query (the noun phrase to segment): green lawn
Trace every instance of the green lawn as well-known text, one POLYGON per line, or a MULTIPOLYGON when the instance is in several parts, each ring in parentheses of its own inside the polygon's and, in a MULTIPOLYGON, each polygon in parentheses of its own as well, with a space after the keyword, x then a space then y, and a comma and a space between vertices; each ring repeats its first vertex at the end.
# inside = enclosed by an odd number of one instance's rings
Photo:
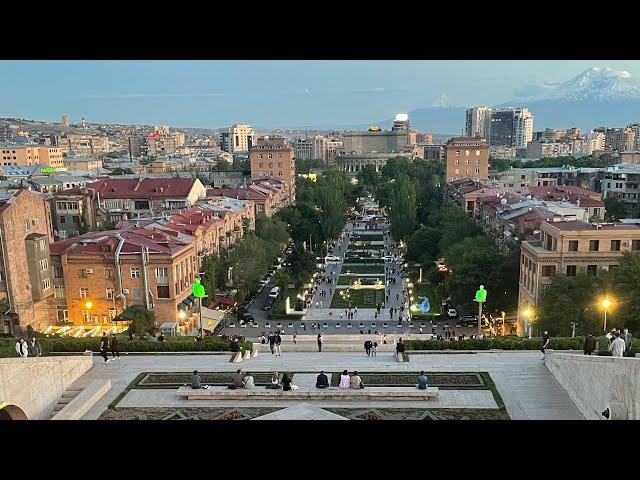
POLYGON ((338 279, 338 285, 351 285, 357 280, 361 278, 371 278, 376 277, 384 283, 385 279, 385 275, 378 275, 365 274, 357 276, 345 275, 340 275, 338 279))
POLYGON ((384 265, 343 265, 341 273, 372 274, 385 274, 385 269, 384 265))
POLYGON ((350 304, 352 308, 357 306, 359 308, 375 308, 377 304, 384 302, 385 290, 383 289, 376 290, 372 289, 350 289, 350 297, 348 300, 343 298, 340 294, 340 290, 337 290, 332 299, 331 308, 347 308, 350 304))

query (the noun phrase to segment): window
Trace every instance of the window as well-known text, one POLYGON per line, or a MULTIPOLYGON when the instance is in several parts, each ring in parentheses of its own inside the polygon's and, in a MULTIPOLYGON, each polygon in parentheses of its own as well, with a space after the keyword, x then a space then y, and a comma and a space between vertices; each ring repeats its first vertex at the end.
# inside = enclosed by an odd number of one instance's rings
POLYGON ((590 240, 589 245, 589 251, 599 251, 599 240, 590 240))
POLYGON ((61 266, 54 266, 54 278, 59 279, 63 278, 63 270, 61 266))
POLYGON ((138 300, 140 300, 142 297, 142 293, 141 289, 137 288, 135 289, 133 289, 133 293, 132 295, 133 299, 138 300))
POLYGON ((616 269, 617 267, 618 269, 618 265, 609 265, 609 270, 611 271, 616 269))
POLYGON ((83 322, 88 323, 90 320, 90 315, 88 311, 84 310, 83 309, 82 314, 83 322))
POLYGON ((621 241, 619 240, 611 240, 611 251, 620 251, 621 241))
POLYGON ((160 268, 156 268, 156 277, 162 277, 164 278, 168 276, 168 269, 165 267, 158 267, 160 268))
POLYGON ((89 294, 88 288, 80 288, 80 298, 88 298, 89 294))
POLYGON ((140 269, 137 267, 131 267, 130 270, 131 274, 131 278, 139 278, 140 276, 140 269))
POLYGON ((469 159, 465 159, 465 165, 469 165, 469 159))
POLYGON ((114 289, 112 288, 107 288, 106 291, 106 299, 114 299, 114 289))
POLYGON ((576 276, 577 270, 576 265, 568 265, 567 268, 566 272, 567 276, 576 276))
POLYGON ((49 269, 48 259, 42 259, 39 261, 40 271, 45 271, 49 269))
POLYGON ((542 276, 545 277, 549 277, 555 275, 556 271, 556 266, 554 265, 544 265, 546 266, 542 266, 542 276))
POLYGON ((30 222, 27 218, 27 220, 25 220, 25 231, 29 231, 30 227, 30 222))
POLYGON ((640 240, 632 240, 631 246, 631 250, 637 251, 640 250, 640 240))
POLYGON ((597 272, 597 265, 588 265, 586 271, 587 275, 591 275, 595 276, 597 272))
POLYGON ((54 297, 58 299, 66 298, 65 297, 65 291, 63 286, 57 285, 55 286, 54 287, 54 297))
POLYGON ((64 309, 61 309, 57 310, 57 321, 60 322, 66 322, 68 319, 68 310, 64 309))
POLYGON ((141 201, 139 200, 134 202, 134 208, 137 210, 147 210, 150 208, 149 205, 149 201, 141 201))
POLYGON ((465 150, 465 156, 469 157, 468 156, 470 155, 470 151, 469 150, 465 150))
POLYGON ((568 251, 578 251, 578 241, 576 240, 570 240, 568 243, 568 251))
POLYGON ((87 274, 85 269, 78 269, 78 277, 81 278, 87 278, 87 274))
POLYGON ((50 280, 49 278, 46 278, 42 280, 42 284, 43 290, 45 290, 49 289, 51 285, 50 280))
POLYGON ((45 251, 46 247, 46 241, 45 239, 41 239, 39 242, 40 249, 41 251, 45 251))
POLYGON ((104 270, 105 278, 109 279, 112 278, 113 278, 113 270, 111 269, 106 269, 104 270))
POLYGON ((158 285, 157 288, 157 298, 170 298, 169 295, 169 287, 168 285, 164 286, 158 285))
POLYGON ((476 150, 475 153, 476 156, 480 156, 480 150, 476 150))

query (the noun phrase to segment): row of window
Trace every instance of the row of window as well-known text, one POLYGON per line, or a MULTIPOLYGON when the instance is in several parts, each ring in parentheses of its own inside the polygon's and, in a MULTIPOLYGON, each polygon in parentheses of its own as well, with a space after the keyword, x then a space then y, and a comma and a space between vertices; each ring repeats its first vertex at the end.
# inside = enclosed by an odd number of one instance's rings
POLYGON ((78 210, 78 202, 73 201, 71 202, 56 202, 56 206, 58 210, 78 210))
MULTIPOLYGON (((259 168, 264 168, 264 163, 262 162, 259 163, 259 168)), ((279 162, 278 165, 279 168, 281 168, 283 167, 283 163, 281 162, 279 162)), ((269 168, 273 168, 273 163, 269 163, 269 168)))
MULTIPOLYGON (((268 159, 272 159, 273 158, 273 154, 269 153, 268 155, 268 159)), ((259 155, 259 159, 263 159, 263 155, 261 152, 259 155)), ((282 153, 278 153, 278 158, 282 158, 282 153)))
MULTIPOLYGON (((610 240, 610 247, 609 251, 621 251, 622 240, 610 240)), ((596 251, 600 251, 600 240, 589 240, 589 251, 593 252, 596 251)), ((568 240, 568 251, 578 252, 579 240, 568 240)), ((637 251, 640 250, 640 240, 631 240, 629 245, 627 240, 626 245, 631 246, 631 250, 637 251)))
MULTIPOLYGON (((169 286, 157 285, 157 298, 170 298, 169 286)), ((54 292, 55 298, 61 299, 65 298, 65 291, 63 286, 54 286, 54 292)), ((106 288, 105 293, 105 298, 108 300, 115 300, 115 289, 111 288, 106 288)), ((83 286, 80 290, 80 299, 90 299, 89 288, 83 286)), ((142 289, 133 289, 132 294, 132 298, 139 301, 142 297, 142 289)), ((50 287, 48 285, 45 289, 50 287)))
MULTIPOLYGON (((470 164, 470 160, 469 159, 465 159, 465 165, 469 165, 470 164)), ((460 160, 455 160, 455 165, 460 165, 460 160)), ((476 165, 480 165, 480 161, 478 160, 476 160, 476 165)))

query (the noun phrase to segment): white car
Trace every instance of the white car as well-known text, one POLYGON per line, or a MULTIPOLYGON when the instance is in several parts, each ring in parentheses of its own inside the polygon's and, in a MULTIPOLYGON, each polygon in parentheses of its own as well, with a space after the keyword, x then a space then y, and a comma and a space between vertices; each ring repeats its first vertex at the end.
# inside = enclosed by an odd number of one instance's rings
POLYGON ((385 261, 394 261, 393 256, 390 255, 386 255, 383 257, 385 261))
POLYGON ((325 258, 325 262, 338 262, 340 261, 340 257, 333 255, 327 255, 325 258))
POLYGON ((280 287, 275 287, 271 289, 269 293, 269 297, 274 299, 278 297, 280 291, 280 287))
POLYGON ((448 307, 447 312, 448 317, 452 318, 456 318, 457 316, 457 312, 455 308, 449 308, 448 307))

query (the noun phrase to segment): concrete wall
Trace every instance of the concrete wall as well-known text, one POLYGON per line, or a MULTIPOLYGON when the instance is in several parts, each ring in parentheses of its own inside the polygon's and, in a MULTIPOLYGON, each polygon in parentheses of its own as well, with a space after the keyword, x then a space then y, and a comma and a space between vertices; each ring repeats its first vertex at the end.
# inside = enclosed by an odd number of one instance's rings
POLYGON ((67 388, 77 379, 92 367, 92 356, 56 356, 54 357, 13 358, 0 358, 0 402, 4 402, 8 405, 15 405, 24 411, 29 419, 49 419, 57 402, 67 388))
POLYGON ((640 358, 624 358, 604 356, 590 356, 578 354, 547 352, 545 363, 547 367, 567 393, 586 419, 603 419, 601 413, 608 407, 615 410, 614 415, 619 418, 640 419, 640 358))

